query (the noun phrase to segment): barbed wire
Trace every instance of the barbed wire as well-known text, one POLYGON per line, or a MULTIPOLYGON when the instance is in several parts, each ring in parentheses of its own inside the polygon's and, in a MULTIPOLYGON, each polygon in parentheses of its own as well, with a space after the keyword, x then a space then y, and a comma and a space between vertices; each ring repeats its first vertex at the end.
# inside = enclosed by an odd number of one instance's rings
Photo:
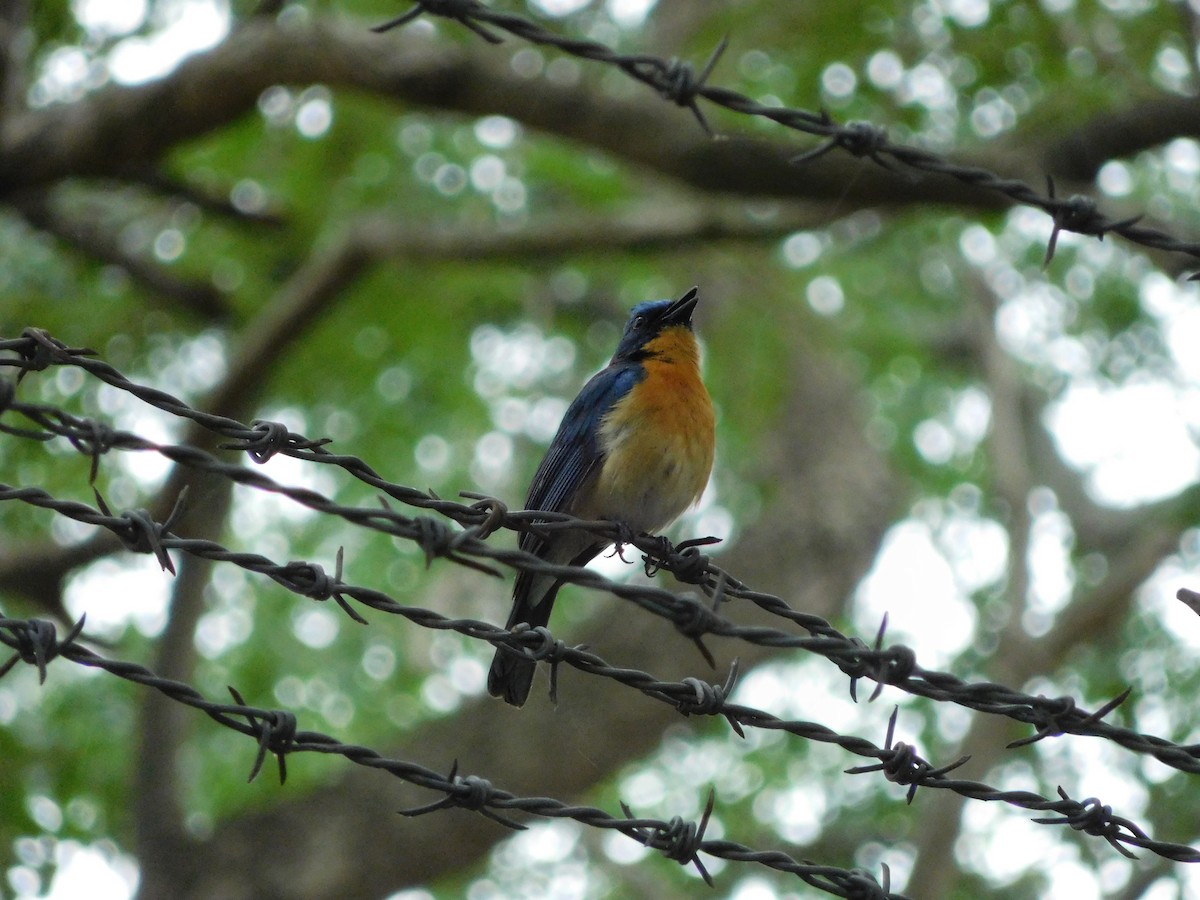
MULTIPOLYGON (((166 392, 130 380, 86 349, 70 348, 39 329, 27 329, 21 338, 0 340, 0 350, 14 353, 10 359, 0 355, 0 365, 18 369, 19 377, 51 365, 74 365, 172 415, 180 416, 233 441, 227 446, 246 451, 258 463, 276 454, 336 466, 395 500, 445 516, 464 528, 456 533, 444 523, 427 517, 409 518, 386 506, 366 508, 340 505, 309 489, 284 486, 256 471, 221 461, 194 447, 160 445, 54 409, 15 401, 15 387, 0 378, 0 410, 28 411, 44 432, 68 438, 77 449, 94 458, 112 448, 153 449, 180 464, 222 475, 242 484, 281 494, 314 509, 418 544, 429 560, 440 556, 494 575, 491 563, 544 574, 581 586, 612 593, 668 621, 696 642, 711 664, 713 659, 700 639, 709 634, 780 649, 801 649, 828 658, 850 678, 851 696, 857 700, 857 682, 865 678, 877 682, 871 700, 887 685, 937 701, 951 702, 984 713, 1004 716, 1034 727, 1034 734, 1011 743, 1017 746, 1068 733, 1101 737, 1187 773, 1200 773, 1200 744, 1183 745, 1111 724, 1104 719, 1130 695, 1128 689, 1093 712, 1082 708, 1074 698, 1034 696, 991 682, 967 682, 952 674, 920 667, 911 648, 898 644, 884 647, 886 618, 872 644, 843 634, 821 617, 795 609, 778 596, 753 590, 699 551, 706 539, 673 545, 661 537, 630 534, 615 523, 586 521, 540 511, 510 511, 500 500, 473 494, 475 504, 463 504, 385 480, 361 458, 328 452, 325 440, 312 440, 277 423, 257 421, 252 426, 197 410, 166 392), (648 575, 664 569, 684 583, 698 586, 710 602, 650 585, 615 582, 590 569, 556 565, 519 550, 491 546, 486 539, 499 528, 514 530, 577 528, 641 551, 648 575), (808 631, 808 637, 764 626, 738 625, 717 613, 719 608, 737 598, 808 631)), ((134 510, 116 531, 128 547, 144 547, 155 529, 145 521, 149 515, 134 510)), ((329 595, 324 569, 301 563, 295 571, 270 575, 285 586, 296 572, 310 580, 312 592, 329 595)), ((386 597, 367 592, 354 598, 371 609, 407 615, 389 605, 386 597)), ((33 490, 5 486, 8 498, 37 504, 33 490)), ((97 511, 59 500, 62 514, 94 517, 97 511)), ((35 433, 0 423, 0 430, 28 438, 35 433)), ((224 548, 192 544, 189 551, 221 553, 224 548)), ((362 620, 343 599, 336 600, 352 617, 362 620)))
POLYGON ((575 57, 613 66, 659 93, 663 98, 691 111, 709 137, 715 136, 697 101, 701 99, 735 113, 768 119, 784 127, 823 139, 817 148, 798 154, 792 161, 799 166, 836 149, 873 162, 890 171, 944 175, 971 186, 1005 196, 1016 203, 1041 209, 1050 216, 1053 224, 1044 263, 1052 260, 1060 233, 1066 231, 1101 238, 1112 232, 1143 246, 1200 258, 1200 242, 1181 240, 1164 231, 1139 224, 1141 215, 1116 220, 1102 213, 1095 198, 1080 194, 1056 198, 1053 183, 1047 176, 1047 191, 1043 194, 1020 179, 1004 177, 984 167, 960 164, 929 150, 891 140, 885 127, 864 121, 836 122, 827 111, 814 112, 800 108, 765 105, 737 91, 705 83, 728 43, 724 38, 697 74, 693 64, 677 58, 665 59, 649 54, 623 54, 598 41, 557 34, 518 14, 489 8, 477 0, 415 0, 409 11, 372 29, 380 33, 406 24, 425 14, 456 21, 493 45, 503 40, 488 27, 502 30, 530 43, 552 47, 575 57))
MULTIPOLYGON (((385 593, 342 581, 342 552, 333 577, 315 563, 294 561, 282 566, 258 554, 232 551, 212 541, 179 537, 169 531, 182 506, 181 502, 161 525, 142 509, 113 514, 97 492, 98 509, 79 502, 54 498, 42 489, 0 485, 0 501, 15 499, 112 531, 131 550, 154 554, 164 569, 175 571, 167 550, 177 549, 205 558, 228 562, 269 577, 295 593, 321 601, 333 598, 355 621, 366 621, 350 606, 347 597, 375 610, 396 614, 425 627, 454 631, 551 664, 551 696, 556 692, 558 664, 565 663, 585 673, 608 677, 672 706, 685 715, 722 715, 740 736, 746 726, 783 731, 814 741, 835 744, 852 753, 872 759, 872 764, 846 770, 851 773, 882 771, 889 780, 909 787, 909 802, 919 786, 946 789, 972 799, 1003 802, 1025 809, 1055 813, 1057 817, 1034 819, 1045 824, 1064 824, 1104 839, 1121 852, 1130 853, 1124 845, 1139 847, 1176 861, 1200 862, 1200 853, 1185 845, 1153 840, 1134 823, 1093 798, 1080 802, 1071 798, 1061 786, 1058 801, 1028 791, 1001 791, 980 782, 947 778, 966 759, 938 768, 921 758, 911 745, 893 742, 896 719, 893 713, 883 748, 859 737, 842 735, 819 724, 797 720, 786 721, 757 709, 728 701, 736 681, 736 664, 725 684, 710 684, 694 677, 670 683, 635 669, 614 667, 581 648, 568 647, 545 628, 507 630, 471 619, 450 619, 430 610, 400 604, 385 593)), ((161 445, 44 404, 18 402, 12 384, 0 378, 0 411, 19 412, 40 428, 18 428, 0 421, 0 430, 27 439, 65 438, 93 460, 92 475, 94 481, 99 454, 111 449, 154 450, 183 465, 221 474, 239 483, 292 496, 309 507, 415 541, 426 541, 440 523, 409 519, 390 510, 363 509, 336 504, 312 490, 286 487, 255 471, 221 461, 194 447, 161 445)), ((488 568, 460 554, 478 551, 469 529, 424 550, 488 572, 488 568)), ((807 647, 830 640, 773 632, 773 645, 807 647)), ((516 567, 547 566, 542 560, 519 552, 489 549, 491 558, 517 554, 516 567)), ((55 652, 34 648, 17 654, 42 669, 55 652)), ((591 582, 598 579, 591 571, 551 566, 556 576, 562 568, 591 582)), ((629 587, 598 578, 601 586, 618 594, 629 587)), ((47 623, 24 626, 27 635, 46 634, 47 623)), ((325 443, 301 438, 297 443, 306 453, 325 443)), ((1090 717, 1097 723, 1124 695, 1090 717)), ((744 629, 722 620, 723 629, 740 636, 744 629)), ((684 600, 668 592, 651 589, 673 601, 684 600)), ((1026 743, 1044 736, 1044 731, 1015 743, 1026 743)), ((0 676, 16 662, 16 656, 0 669, 0 676)), ((850 645, 861 654, 862 641, 850 645)), ((0 349, 12 349, 11 342, 3 341, 0 349)), ((820 648, 838 662, 828 646, 820 648)), ((647 605, 653 611, 664 614, 657 605, 647 605)))
MULTIPOLYGON (((724 685, 710 684, 694 677, 673 683, 628 667, 615 667, 583 648, 565 646, 544 627, 510 632, 475 620, 451 619, 429 610, 403 606, 386 597, 392 609, 427 627, 450 630, 511 648, 534 659, 548 659, 554 667, 563 662, 587 673, 615 680, 671 706, 684 715, 723 716, 743 738, 745 726, 785 732, 811 741, 836 745, 853 754, 872 759, 873 763, 844 770, 850 775, 881 771, 889 781, 907 787, 907 802, 911 803, 919 787, 948 790, 970 799, 1004 803, 1027 810, 1057 814, 1031 820, 1040 824, 1065 825, 1103 839, 1124 855, 1133 857, 1127 846, 1139 847, 1176 862, 1200 862, 1200 851, 1186 845, 1154 839, 1130 819, 1118 815, 1094 797, 1078 802, 1059 785, 1059 800, 1051 800, 1031 791, 998 789, 981 782, 947 778, 948 774, 967 762, 968 756, 937 768, 920 756, 914 746, 894 740, 898 709, 890 717, 884 746, 880 747, 862 737, 841 734, 825 726, 801 720, 784 720, 762 710, 728 701, 739 675, 736 660, 724 685)), ((21 660, 36 667, 44 683, 48 663, 61 656, 158 689, 182 703, 205 710, 222 724, 258 738, 260 748, 250 779, 256 776, 268 751, 278 756, 281 781, 286 779, 285 755, 293 749, 287 742, 271 738, 295 733, 295 715, 285 711, 252 711, 262 724, 235 725, 225 716, 232 707, 208 704, 192 687, 161 679, 136 664, 106 660, 77 644, 85 621, 81 618, 61 643, 51 621, 0 618, 0 641, 17 651, 0 667, 1 678, 21 660)), ((288 570, 298 574, 316 567, 302 563, 271 567, 274 574, 259 562, 264 558, 219 548, 211 555, 200 545, 213 543, 177 539, 175 545, 201 555, 239 564, 247 558, 255 562, 253 569, 274 576, 288 570)), ((367 592, 387 597, 370 589, 339 583, 331 588, 352 597, 367 592)), ((304 582, 275 579, 296 592, 311 597, 304 582)), ((420 810, 427 813, 452 801, 442 801, 420 810)))
MULTIPOLYGON (((440 558, 492 575, 500 574, 491 562, 614 593, 672 622, 713 661, 700 638, 714 635, 821 654, 849 676, 852 697, 862 677, 876 681, 872 701, 887 683, 911 693, 1032 724, 1036 733, 1010 747, 1065 733, 1097 735, 1186 772, 1200 772, 1200 745, 1183 746, 1103 721, 1129 694, 1128 690, 1092 713, 1079 708, 1073 698, 1033 697, 993 683, 967 683, 948 673, 922 669, 909 647, 883 645, 886 619, 873 644, 843 634, 822 618, 793 609, 781 598, 754 590, 719 567, 700 551, 706 539, 673 546, 663 539, 630 534, 613 522, 587 522, 537 511, 512 511, 496 498, 472 494, 468 505, 386 480, 359 457, 329 452, 327 439, 310 440, 273 421, 242 422, 197 411, 166 392, 133 382, 83 348, 71 348, 32 328, 20 338, 0 341, 19 377, 52 365, 74 365, 156 407, 225 437, 259 464, 279 454, 338 468, 405 505, 437 513, 463 527, 459 532, 432 518, 406 516, 387 506, 370 508, 340 504, 311 489, 292 487, 191 446, 155 442, 52 406, 17 401, 15 384, 0 378, 0 413, 20 413, 36 427, 26 428, 0 421, 0 432, 31 441, 63 438, 91 460, 90 481, 95 484, 102 456, 112 450, 154 452, 186 468, 213 473, 241 485, 285 496, 311 509, 418 544, 429 559, 440 558), (551 565, 531 555, 486 544, 496 530, 579 528, 640 551, 648 575, 664 569, 707 594, 711 605, 652 586, 615 583, 585 569, 551 565), (734 598, 747 601, 810 632, 809 638, 773 628, 736 625, 717 612, 734 598)), ((95 507, 32 488, 0 484, 0 501, 17 500, 112 532, 130 551, 153 554, 164 569, 175 572, 170 549, 236 565, 316 601, 334 600, 354 621, 366 622, 350 601, 433 629, 450 630, 551 665, 551 696, 555 695, 559 665, 616 681, 689 715, 722 716, 741 737, 747 728, 782 731, 810 741, 832 744, 872 762, 844 770, 851 775, 879 772, 913 796, 921 786, 1046 814, 1031 820, 1100 837, 1126 857, 1133 846, 1179 862, 1200 862, 1200 850, 1157 839, 1095 797, 1077 801, 1060 785, 1057 799, 950 776, 968 757, 937 768, 895 736, 898 710, 891 713, 883 746, 812 722, 787 720, 730 700, 737 682, 737 661, 723 684, 690 677, 673 683, 629 667, 616 667, 583 648, 567 646, 544 627, 512 631, 399 603, 383 592, 344 581, 341 550, 332 576, 316 563, 295 561, 280 565, 267 557, 172 533, 185 496, 161 523, 144 510, 112 511, 97 491, 95 507)), ((290 753, 328 753, 443 795, 434 802, 400 812, 413 817, 452 807, 471 809, 513 830, 526 827, 510 814, 565 819, 621 833, 712 880, 699 854, 763 866, 796 876, 815 889, 846 898, 895 898, 886 864, 880 882, 868 871, 824 865, 705 836, 717 798, 712 790, 700 820, 640 818, 622 801, 622 816, 548 797, 515 796, 477 775, 459 775, 456 761, 447 775, 319 732, 300 730, 297 715, 287 710, 253 707, 232 687, 233 704, 213 702, 186 683, 166 679, 135 663, 107 659, 83 646, 83 618, 61 640, 51 622, 0 617, 0 641, 15 652, 0 667, 0 679, 22 662, 35 667, 44 682, 49 662, 62 658, 156 690, 257 742, 249 780, 257 778, 269 754, 276 759, 282 784, 290 753)), ((1044 261, 1050 263, 1063 230, 1099 237, 1112 232, 1144 246, 1200 257, 1200 245, 1138 224, 1141 217, 1110 220, 1089 196, 1057 198, 1051 181, 1044 196, 1023 182, 890 140, 885 129, 867 122, 836 123, 827 113, 767 106, 731 90, 705 84, 727 44, 723 40, 698 74, 688 62, 617 53, 600 43, 557 36, 526 19, 487 8, 474 0, 418 0, 412 10, 379 31, 428 13, 452 19, 494 44, 500 40, 487 26, 588 59, 616 66, 694 114, 706 134, 714 134, 698 102, 701 98, 731 111, 765 118, 824 140, 818 147, 794 158, 800 165, 836 149, 881 165, 941 174, 1043 210, 1054 221, 1044 261)))
POLYGON ((239 691, 229 688, 235 703, 212 702, 187 683, 160 677, 140 664, 105 658, 81 645, 83 619, 60 641, 53 623, 42 620, 20 620, 0 617, 0 642, 16 651, 0 668, 1 678, 20 660, 35 666, 44 682, 48 663, 61 657, 159 691, 175 701, 204 712, 221 725, 255 739, 258 746, 249 777, 252 782, 260 772, 269 753, 277 759, 281 783, 286 782, 286 757, 292 753, 311 752, 340 756, 357 765, 384 771, 413 785, 443 793, 443 799, 401 813, 412 817, 455 806, 476 811, 513 830, 526 828, 507 814, 513 811, 544 818, 570 818, 586 826, 618 831, 682 864, 693 864, 708 884, 713 884, 699 853, 733 861, 754 863, 797 876, 813 887, 838 896, 879 900, 906 900, 905 896, 891 892, 886 865, 882 885, 868 871, 798 861, 779 850, 759 851, 737 842, 704 838, 716 797, 712 792, 699 824, 676 817, 669 821, 637 816, 622 802, 623 819, 595 807, 574 805, 549 797, 522 797, 493 786, 489 780, 475 775, 459 775, 456 762, 447 776, 410 761, 389 758, 368 747, 346 743, 320 732, 300 730, 297 716, 289 710, 260 708, 246 705, 239 691))

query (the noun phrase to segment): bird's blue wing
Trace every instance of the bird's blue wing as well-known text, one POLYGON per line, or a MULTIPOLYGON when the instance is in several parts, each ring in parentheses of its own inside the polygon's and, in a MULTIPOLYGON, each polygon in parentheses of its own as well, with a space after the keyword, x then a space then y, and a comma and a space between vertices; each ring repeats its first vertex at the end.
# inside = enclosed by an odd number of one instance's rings
MULTIPOLYGON (((525 507, 550 512, 571 512, 581 494, 587 494, 604 458, 599 443, 599 431, 604 417, 644 376, 640 364, 618 364, 607 368, 591 378, 570 405, 531 483, 525 507)), ((554 577, 523 568, 514 582, 512 609, 505 627, 510 629, 522 622, 534 627, 548 624, 553 602, 562 582, 554 577)), ((555 531, 544 537, 531 531, 522 532, 519 548, 553 562, 585 565, 605 544, 576 530, 555 531)), ((533 659, 515 656, 499 647, 488 675, 488 691, 494 696, 503 696, 511 705, 522 706, 531 688, 536 663, 533 659)))
MULTIPOLYGON (((608 367, 591 378, 568 408, 556 434, 532 481, 526 501, 526 508, 558 512, 567 511, 572 501, 603 459, 597 438, 602 417, 643 377, 639 366, 608 367)), ((542 541, 532 532, 524 532, 521 541, 521 548, 535 552, 542 541)))

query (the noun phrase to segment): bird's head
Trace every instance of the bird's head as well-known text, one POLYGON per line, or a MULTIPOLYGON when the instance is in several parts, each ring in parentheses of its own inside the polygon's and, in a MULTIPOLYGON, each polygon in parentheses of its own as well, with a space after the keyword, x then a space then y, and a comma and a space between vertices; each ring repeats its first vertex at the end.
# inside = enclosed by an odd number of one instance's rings
POLYGON ((671 345, 682 341, 688 346, 694 348, 695 342, 692 333, 692 313, 698 301, 698 288, 693 287, 677 300, 660 300, 643 302, 633 308, 613 361, 636 361, 660 354, 671 345))

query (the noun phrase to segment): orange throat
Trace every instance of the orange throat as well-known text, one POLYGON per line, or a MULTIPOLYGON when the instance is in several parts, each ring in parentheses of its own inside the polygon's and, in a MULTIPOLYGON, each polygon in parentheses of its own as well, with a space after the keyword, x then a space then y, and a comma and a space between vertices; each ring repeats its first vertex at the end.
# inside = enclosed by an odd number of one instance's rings
POLYGON ((601 424, 600 439, 606 458, 596 486, 596 511, 603 517, 620 519, 636 530, 655 531, 666 525, 699 499, 708 481, 714 461, 715 417, 711 400, 700 376, 698 344, 690 330, 683 327, 669 328, 646 345, 645 376, 610 412, 601 424))

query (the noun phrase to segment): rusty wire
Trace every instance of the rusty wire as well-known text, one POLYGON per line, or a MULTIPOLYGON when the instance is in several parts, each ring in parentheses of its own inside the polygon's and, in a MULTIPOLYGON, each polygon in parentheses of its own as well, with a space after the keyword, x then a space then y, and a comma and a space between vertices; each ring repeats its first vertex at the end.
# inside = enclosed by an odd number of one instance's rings
POLYGON ((1005 177, 983 167, 957 163, 930 150, 893 141, 884 127, 866 121, 836 122, 828 112, 763 104, 737 91, 705 83, 727 45, 727 38, 721 41, 698 74, 691 63, 676 58, 668 60, 649 54, 623 54, 598 41, 557 34, 518 14, 493 9, 476 0, 419 0, 404 14, 371 29, 379 33, 409 23, 424 14, 456 21, 494 45, 502 40, 491 28, 499 29, 530 43, 552 47, 567 54, 615 67, 658 92, 665 99, 691 111, 709 137, 714 134, 698 103, 701 99, 732 112, 768 119, 782 126, 822 139, 818 147, 798 154, 792 161, 800 166, 836 149, 907 175, 940 174, 978 188, 1003 195, 1018 204, 1039 208, 1050 216, 1053 225, 1044 262, 1051 262, 1061 232, 1067 231, 1101 238, 1113 232, 1138 245, 1200 258, 1200 242, 1179 240, 1165 231, 1140 225, 1141 215, 1116 220, 1104 214, 1095 198, 1080 194, 1057 198, 1051 181, 1043 194, 1020 179, 1005 177))
MULTIPOLYGON (((476 620, 447 618, 432 611, 401 604, 382 592, 344 582, 341 551, 332 577, 319 564, 297 561, 281 565, 257 554, 232 551, 215 542, 175 536, 169 528, 181 505, 160 525, 144 509, 112 513, 97 492, 97 507, 53 497, 40 489, 0 485, 0 500, 19 500, 113 532, 131 550, 154 554, 163 567, 174 572, 168 549, 226 562, 269 577, 294 592, 321 602, 333 598, 355 621, 366 621, 349 602, 405 618, 424 627, 454 631, 551 664, 553 694, 559 664, 621 682, 688 715, 723 716, 740 736, 748 726, 783 731, 813 741, 833 744, 873 762, 846 770, 851 773, 882 771, 888 779, 908 787, 909 802, 918 787, 946 789, 972 799, 1004 802, 1021 808, 1056 814, 1034 820, 1046 824, 1062 824, 1104 839, 1125 855, 1133 845, 1177 861, 1200 861, 1200 853, 1184 845, 1156 840, 1094 798, 1077 802, 1060 786, 1058 801, 1028 791, 1001 791, 982 783, 946 777, 965 760, 936 768, 908 744, 893 741, 896 719, 893 713, 883 747, 809 722, 785 720, 728 700, 736 681, 736 665, 725 684, 710 684, 695 677, 668 683, 635 669, 614 667, 582 648, 568 647, 545 628, 510 631, 476 620)), ((62 437, 91 459, 93 481, 100 456, 113 449, 157 452, 180 465, 221 475, 237 483, 286 495, 310 508, 420 544, 429 558, 442 557, 492 573, 488 560, 517 568, 533 568, 623 596, 672 621, 692 638, 709 632, 780 647, 798 647, 827 655, 855 680, 865 676, 921 693, 906 680, 946 674, 920 671, 911 654, 882 649, 882 628, 873 648, 860 640, 844 637, 818 618, 819 632, 808 638, 773 629, 737 627, 701 602, 656 588, 613 583, 588 570, 553 566, 520 551, 491 548, 484 539, 497 528, 580 526, 643 548, 648 571, 666 568, 694 583, 713 584, 711 593, 718 601, 741 595, 812 630, 815 625, 778 598, 749 591, 690 547, 675 548, 657 538, 639 538, 612 531, 613 523, 582 523, 568 519, 547 525, 510 513, 490 497, 471 506, 436 500, 443 514, 488 517, 457 532, 430 517, 409 518, 389 508, 365 508, 340 505, 312 490, 283 486, 257 471, 223 461, 197 448, 156 443, 48 405, 18 402, 12 382, 0 378, 0 412, 18 412, 36 428, 18 427, 0 419, 0 432, 38 441, 62 437)), ((396 496, 430 495, 386 483, 360 459, 328 453, 323 440, 312 441, 271 422, 247 426, 195 410, 164 392, 131 382, 86 351, 66 347, 43 332, 30 330, 20 339, 0 340, 0 348, 17 354, 0 362, 18 368, 20 375, 56 364, 81 365, 99 377, 156 405, 238 440, 237 446, 261 463, 276 451, 336 464, 396 496)), ((1106 724, 1102 718, 1124 699, 1127 692, 1093 714, 1078 710, 1071 699, 1025 698, 1026 713, 1038 706, 1048 718, 1037 721, 1037 734, 1014 743, 1027 743, 1063 731, 1101 734, 1133 749, 1175 759, 1178 768, 1197 772, 1196 750, 1106 724)), ((49 623, 14 623, 9 630, 20 637, 5 640, 19 652, 0 669, 1 675, 21 658, 37 666, 44 677, 46 661, 60 654, 49 623)), ((958 683, 966 696, 944 698, 1027 721, 1018 711, 981 701, 983 691, 1015 694, 1000 685, 958 683)), ((260 754, 256 770, 268 745, 260 732, 260 754)), ((74 634, 61 644, 73 647, 74 634)))

